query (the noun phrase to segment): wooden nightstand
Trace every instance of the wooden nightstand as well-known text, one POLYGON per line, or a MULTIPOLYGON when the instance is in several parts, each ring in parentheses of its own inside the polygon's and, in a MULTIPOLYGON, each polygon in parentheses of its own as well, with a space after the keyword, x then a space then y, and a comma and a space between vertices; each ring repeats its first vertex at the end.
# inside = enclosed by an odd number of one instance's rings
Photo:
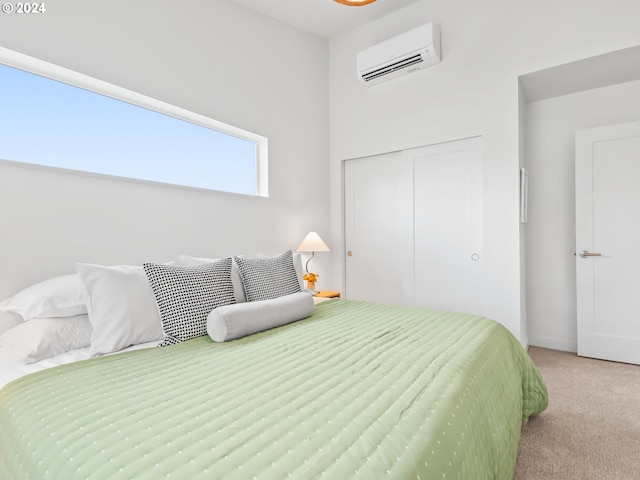
POLYGON ((317 297, 322 298, 340 298, 340 292, 336 291, 319 291, 313 296, 317 297))

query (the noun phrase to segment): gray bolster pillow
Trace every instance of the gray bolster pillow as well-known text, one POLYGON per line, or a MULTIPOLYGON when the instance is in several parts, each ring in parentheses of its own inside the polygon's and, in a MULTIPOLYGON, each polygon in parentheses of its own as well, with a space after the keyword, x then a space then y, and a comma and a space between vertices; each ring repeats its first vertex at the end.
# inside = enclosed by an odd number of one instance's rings
POLYGON ((259 332, 287 324, 310 316, 313 312, 314 304, 312 296, 308 293, 298 292, 273 299, 220 306, 209 313, 207 320, 207 332, 212 340, 216 342, 223 342, 236 339, 259 332))

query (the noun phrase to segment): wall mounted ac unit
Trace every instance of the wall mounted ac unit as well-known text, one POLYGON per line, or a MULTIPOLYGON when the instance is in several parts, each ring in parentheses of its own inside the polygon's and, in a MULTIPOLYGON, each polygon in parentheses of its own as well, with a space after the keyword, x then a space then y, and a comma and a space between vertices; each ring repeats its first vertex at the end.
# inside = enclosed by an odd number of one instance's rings
POLYGON ((440 36, 438 27, 430 22, 384 41, 357 53, 357 65, 358 75, 362 82, 368 85, 372 85, 431 66, 440 62, 440 36))

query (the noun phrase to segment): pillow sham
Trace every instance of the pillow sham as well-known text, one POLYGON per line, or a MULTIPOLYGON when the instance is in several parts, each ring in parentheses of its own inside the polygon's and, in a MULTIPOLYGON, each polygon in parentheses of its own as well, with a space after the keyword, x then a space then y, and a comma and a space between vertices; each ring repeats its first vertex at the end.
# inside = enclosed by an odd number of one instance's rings
MULTIPOLYGON (((236 303, 247 302, 241 276, 236 262, 233 260, 231 274, 231 279, 234 289, 234 294, 236 303)), ((220 259, 200 257, 194 257, 186 255, 179 255, 178 264, 186 266, 193 266, 208 263, 212 263, 220 259)))
POLYGON ((225 342, 280 326, 309 317, 313 313, 314 304, 312 296, 307 293, 299 292, 272 299, 218 307, 207 316, 207 332, 212 340, 216 342, 225 342))
POLYGON ((142 266, 125 265, 107 266, 91 264, 76 264, 76 269, 85 286, 87 294, 87 310, 93 330, 91 338, 92 353, 99 355, 118 351, 129 346, 142 343, 162 340, 163 334, 162 325, 155 298, 142 266))
POLYGON ((9 312, 19 315, 26 321, 36 318, 44 318, 73 316, 87 313, 82 283, 77 274, 69 274, 56 277, 37 283, 26 288, 12 296, 0 302, 0 311, 9 312))
POLYGON ((218 307, 235 303, 234 291, 231 279, 232 258, 225 258, 215 262, 192 266, 174 266, 146 263, 143 266, 154 294, 160 314, 164 333, 164 339, 159 346, 172 345, 193 338, 207 334, 206 327, 207 316, 213 310, 218 307))
MULTIPOLYGON (((303 279, 304 275, 304 271, 302 265, 302 257, 300 253, 296 252, 292 252, 293 258, 293 262, 296 273, 300 286, 302 292, 306 292, 311 294, 315 294, 315 292, 311 290, 304 287, 304 281, 303 279)), ((269 256, 258 252, 258 258, 272 258, 269 256)))
POLYGON ((300 292, 301 288, 293 262, 293 254, 291 250, 287 250, 277 257, 257 258, 253 259, 241 257, 233 257, 238 265, 248 302, 266 300, 300 292))
POLYGON ((92 328, 87 314, 61 318, 36 318, 12 328, 0 336, 0 346, 12 349, 16 354, 18 359, 24 363, 32 363, 73 350, 90 346, 92 328))

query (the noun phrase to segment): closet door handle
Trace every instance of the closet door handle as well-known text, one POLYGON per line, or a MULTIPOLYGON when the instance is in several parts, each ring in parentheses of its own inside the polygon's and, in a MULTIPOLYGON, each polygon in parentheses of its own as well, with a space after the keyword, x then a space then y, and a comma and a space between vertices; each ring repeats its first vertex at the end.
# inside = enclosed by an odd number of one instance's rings
POLYGON ((590 252, 587 250, 583 250, 580 252, 580 256, 583 258, 592 257, 598 257, 603 255, 600 253, 590 252))

